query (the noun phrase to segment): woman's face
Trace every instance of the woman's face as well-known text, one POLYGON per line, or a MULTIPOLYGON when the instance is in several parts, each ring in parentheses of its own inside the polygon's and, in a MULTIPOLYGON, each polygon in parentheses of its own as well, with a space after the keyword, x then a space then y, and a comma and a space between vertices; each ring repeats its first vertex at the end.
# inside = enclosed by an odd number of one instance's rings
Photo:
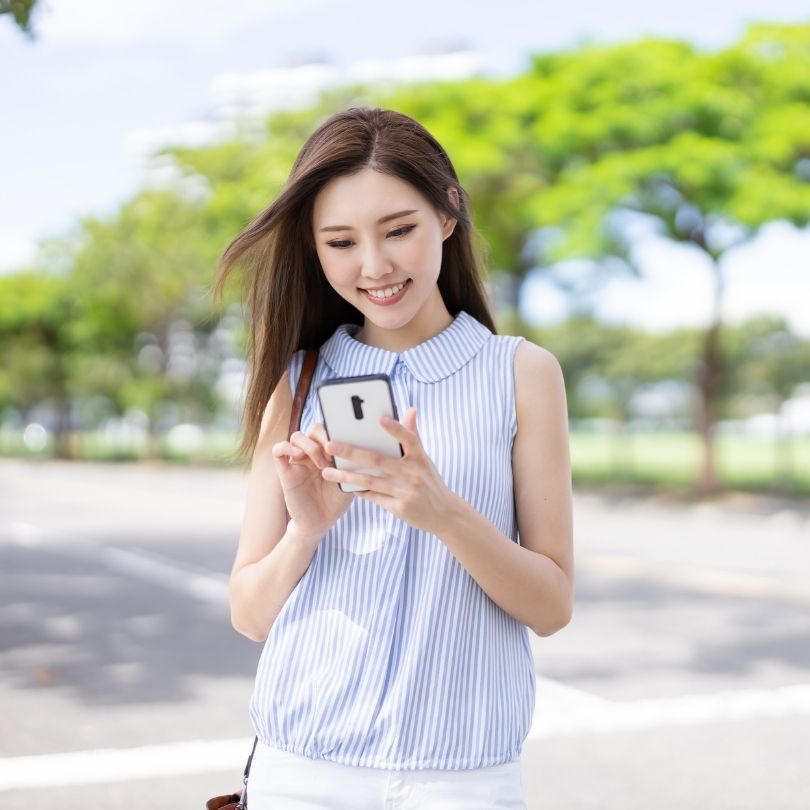
MULTIPOLYGON (((315 199, 312 222, 316 249, 325 277, 338 294, 358 309, 375 326, 388 330, 403 329, 419 314, 442 311, 446 313, 437 284, 441 266, 443 241, 452 233, 456 220, 438 212, 426 198, 410 184, 398 178, 366 168, 354 174, 334 178, 323 187, 315 199)), ((451 188, 449 198, 458 205, 456 190, 451 188)))

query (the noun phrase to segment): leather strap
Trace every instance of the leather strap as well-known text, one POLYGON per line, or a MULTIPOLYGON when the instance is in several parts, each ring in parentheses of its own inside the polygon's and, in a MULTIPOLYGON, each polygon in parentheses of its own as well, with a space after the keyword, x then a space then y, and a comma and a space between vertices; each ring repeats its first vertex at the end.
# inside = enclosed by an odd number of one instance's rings
MULTIPOLYGON (((288 439, 300 426, 301 419, 304 403, 311 385, 318 356, 318 349, 310 349, 306 353, 301 371, 292 405, 291 416, 288 432, 288 439)), ((288 523, 291 516, 285 507, 285 518, 288 523)))
MULTIPOLYGON (((248 804, 247 785, 248 787, 248 778, 253 758, 258 741, 258 736, 255 736, 252 751, 247 760, 243 775, 243 781, 244 787, 233 810, 247 810, 248 804)), ((223 810, 228 810, 228 805, 224 806, 223 810)))
MULTIPOLYGON (((310 388, 318 356, 318 349, 310 349, 306 353, 294 396, 288 433, 288 438, 299 428, 304 404, 310 388)), ((254 740, 253 748, 245 766, 243 777, 244 787, 241 794, 232 794, 225 796, 214 797, 207 802, 207 810, 247 810, 247 790, 249 773, 258 740, 257 735, 254 740)), ((285 518, 289 521, 288 511, 285 518)))
POLYGON ((288 439, 300 426, 301 416, 306 398, 310 387, 318 356, 318 349, 310 349, 306 353, 297 386, 293 402, 289 427, 288 432, 288 439))

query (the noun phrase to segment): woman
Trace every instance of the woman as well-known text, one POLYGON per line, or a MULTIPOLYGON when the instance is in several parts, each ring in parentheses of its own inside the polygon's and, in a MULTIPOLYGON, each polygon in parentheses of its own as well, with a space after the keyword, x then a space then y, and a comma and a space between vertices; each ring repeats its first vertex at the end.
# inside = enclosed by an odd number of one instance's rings
POLYGON ((523 808, 519 756, 534 713, 535 675, 527 630, 549 637, 571 621, 574 591, 570 462, 564 380, 553 354, 518 336, 497 336, 486 298, 465 192, 444 149, 418 122, 393 110, 351 108, 330 117, 305 141, 282 193, 224 250, 218 289, 236 262, 248 260, 252 314, 251 377, 246 399, 243 451, 252 455, 244 519, 230 581, 231 622, 241 634, 264 643, 249 713, 259 740, 249 780, 249 808, 523 808), (400 421, 382 422, 405 450, 402 458, 392 459, 328 441, 314 386, 326 379, 372 373, 389 374, 400 421), (319 348, 318 361, 299 430, 287 439, 292 398, 307 348, 319 348), (336 455, 375 469, 373 477, 333 467, 336 455), (344 493, 339 482, 361 484, 367 491, 344 493))

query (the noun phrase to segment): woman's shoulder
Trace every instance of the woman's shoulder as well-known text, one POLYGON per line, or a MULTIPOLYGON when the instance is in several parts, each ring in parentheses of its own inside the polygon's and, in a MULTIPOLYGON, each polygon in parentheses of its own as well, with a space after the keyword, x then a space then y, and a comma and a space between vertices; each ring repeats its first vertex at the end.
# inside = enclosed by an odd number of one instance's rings
POLYGON ((515 393, 518 410, 530 410, 542 413, 554 400, 565 403, 565 382, 561 364, 553 352, 524 338, 518 345, 514 356, 515 393))
POLYGON ((518 342, 515 354, 515 363, 516 369, 529 374, 553 375, 562 372, 561 366, 557 358, 550 350, 518 335, 518 342))
POLYGON ((540 374, 552 374, 562 370, 556 357, 550 350, 535 343, 522 335, 502 334, 491 333, 489 337, 489 344, 496 348, 511 349, 515 367, 515 371, 531 375, 540 374))

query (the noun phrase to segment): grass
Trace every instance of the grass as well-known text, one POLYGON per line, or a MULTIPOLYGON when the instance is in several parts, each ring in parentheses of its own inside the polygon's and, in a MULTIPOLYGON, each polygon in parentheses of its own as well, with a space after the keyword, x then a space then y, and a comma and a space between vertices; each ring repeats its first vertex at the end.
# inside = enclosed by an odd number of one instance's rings
MULTIPOLYGON (((697 434, 688 432, 608 433, 581 432, 574 430, 570 437, 573 484, 604 485, 628 484, 656 489, 689 491, 698 477, 702 459, 702 444, 697 434)), ((730 489, 774 493, 805 498, 810 497, 810 436, 798 437, 778 443, 773 440, 739 435, 720 435, 716 440, 716 468, 721 484, 730 489)), ((227 456, 235 449, 236 437, 228 431, 207 431, 201 447, 192 453, 170 448, 165 441, 159 441, 156 458, 170 463, 187 464, 225 465, 227 456)), ((144 460, 147 454, 144 444, 110 445, 99 434, 88 432, 72 436, 73 453, 81 460, 126 462, 144 460)), ((35 452, 26 447, 19 432, 0 431, 0 457, 51 458, 53 441, 49 437, 41 451, 35 452)))
MULTIPOLYGON (((573 481, 592 484, 628 483, 675 489, 690 488, 700 475, 703 451, 702 443, 695 433, 628 433, 617 435, 572 432, 570 439, 573 481)), ((810 498, 810 437, 797 437, 778 445, 774 440, 738 435, 718 436, 715 442, 715 462, 717 475, 723 485, 733 489, 774 492, 810 498)))

